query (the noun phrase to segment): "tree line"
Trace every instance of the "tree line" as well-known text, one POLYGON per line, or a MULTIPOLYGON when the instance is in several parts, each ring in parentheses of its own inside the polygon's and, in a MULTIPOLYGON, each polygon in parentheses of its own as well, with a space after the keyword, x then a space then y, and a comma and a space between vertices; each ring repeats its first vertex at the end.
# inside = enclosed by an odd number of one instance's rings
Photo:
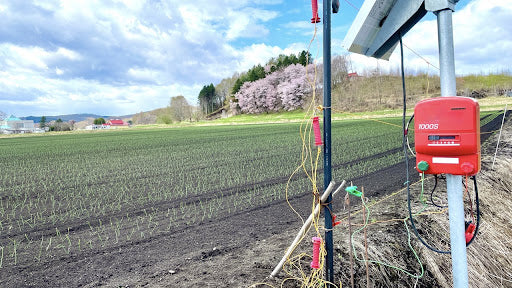
POLYGON ((198 95, 199 107, 204 114, 209 114, 223 107, 227 104, 228 100, 232 100, 232 97, 237 94, 245 83, 250 83, 262 79, 275 72, 280 71, 292 65, 300 65, 305 66, 312 63, 313 61, 311 53, 304 51, 298 52, 300 53, 287 55, 282 54, 275 58, 272 58, 264 65, 259 64, 254 66, 245 73, 232 75, 233 77, 224 79, 215 87, 212 82, 208 85, 203 86, 198 95))

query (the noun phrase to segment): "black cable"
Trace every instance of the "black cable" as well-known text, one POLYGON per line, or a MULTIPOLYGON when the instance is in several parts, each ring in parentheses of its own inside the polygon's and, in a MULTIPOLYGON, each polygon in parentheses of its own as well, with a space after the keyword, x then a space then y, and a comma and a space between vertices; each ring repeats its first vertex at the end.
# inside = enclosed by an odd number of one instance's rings
POLYGON ((406 134, 406 140, 407 146, 413 156, 417 156, 416 155, 412 150, 410 146, 408 134, 408 131, 410 124, 414 118, 414 112, 411 117, 409 119, 406 125, 404 131, 405 136, 406 134))
POLYGON ((443 206, 439 205, 434 202, 433 195, 437 186, 438 182, 438 175, 436 175, 438 174, 434 175, 435 179, 434 186, 431 192, 430 197, 431 202, 433 206, 435 206, 439 208, 446 208, 449 206, 443 206))
MULTIPOLYGON (((436 249, 425 242, 419 234, 415 225, 412 213, 411 204, 410 189, 409 164, 406 145, 408 140, 407 134, 407 130, 410 123, 413 117, 408 121, 407 126, 405 122, 406 116, 406 94, 405 79, 404 64, 403 49, 402 36, 403 35, 399 34, 399 40, 401 51, 400 55, 401 59, 401 72, 403 95, 403 115, 402 119, 403 131, 403 150, 405 159, 406 173, 407 196, 409 217, 413 230, 415 234, 422 244, 432 251, 443 254, 449 254, 452 252, 449 250, 445 251, 436 249)), ((480 217, 479 200, 476 176, 473 176, 475 192, 475 200, 477 216, 477 221, 475 230, 471 239, 466 243, 466 247, 470 245, 473 242, 477 235, 480 223, 480 217)), ((434 188, 431 194, 431 198, 432 200, 432 195, 437 185, 437 174, 434 180, 436 180, 434 188)))
POLYGON ((407 126, 407 131, 410 124, 414 118, 414 113, 413 113, 408 121, 407 126))
POLYGON ((476 175, 472 177, 474 181, 475 197, 476 211, 477 215, 476 226, 474 233, 471 239, 466 245, 467 246, 469 246, 473 241, 475 239, 478 232, 479 227, 480 223, 480 217, 479 200, 477 184, 476 175))

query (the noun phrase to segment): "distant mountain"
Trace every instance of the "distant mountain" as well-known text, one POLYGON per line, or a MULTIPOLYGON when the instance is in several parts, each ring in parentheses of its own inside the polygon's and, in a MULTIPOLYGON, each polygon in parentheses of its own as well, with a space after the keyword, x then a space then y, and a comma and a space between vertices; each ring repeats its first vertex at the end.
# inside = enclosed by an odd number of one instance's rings
MULTIPOLYGON (((115 118, 116 119, 120 118, 122 119, 129 118, 130 118, 134 115, 114 116, 104 116, 93 114, 71 114, 67 115, 47 116, 46 117, 46 121, 48 122, 60 119, 65 122, 67 122, 73 120, 77 122, 83 121, 88 119, 89 118, 99 118, 101 117, 105 119, 111 119, 115 118)), ((42 116, 29 116, 25 117, 20 117, 21 119, 26 120, 32 120, 36 123, 39 123, 42 116)))

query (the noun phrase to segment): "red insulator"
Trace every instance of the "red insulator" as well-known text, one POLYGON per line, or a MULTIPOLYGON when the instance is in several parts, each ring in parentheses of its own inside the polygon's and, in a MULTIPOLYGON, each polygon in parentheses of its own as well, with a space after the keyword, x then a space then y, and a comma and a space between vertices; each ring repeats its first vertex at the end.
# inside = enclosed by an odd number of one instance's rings
POLYGON ((470 223, 467 228, 465 232, 466 245, 467 244, 471 241, 471 240, 473 237, 475 231, 476 225, 472 223, 470 223))
POLYGON ((337 217, 337 215, 334 215, 332 218, 332 223, 333 221, 332 227, 334 227, 340 224, 341 224, 342 221, 335 221, 337 217))
POLYGON ((323 144, 320 127, 319 122, 319 118, 320 117, 317 116, 313 117, 313 125, 315 140, 315 145, 318 146, 322 146, 323 144))
POLYGON ((317 0, 311 0, 312 4, 312 16, 311 23, 318 23, 320 22, 320 18, 318 16, 318 5, 317 0))
POLYGON ((320 268, 319 261, 320 247, 322 240, 322 239, 318 237, 314 237, 312 238, 313 246, 313 260, 311 263, 311 268, 315 269, 319 269, 320 268))

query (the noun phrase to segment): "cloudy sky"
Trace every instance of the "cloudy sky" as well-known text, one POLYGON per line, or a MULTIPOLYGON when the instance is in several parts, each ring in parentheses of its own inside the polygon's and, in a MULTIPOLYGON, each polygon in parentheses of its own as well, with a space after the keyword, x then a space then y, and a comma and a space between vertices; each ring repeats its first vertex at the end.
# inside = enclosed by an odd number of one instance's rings
MULTIPOLYGON (((311 0, 197 0, 191 1, 161 0, 0 0, 0 110, 17 116, 92 113, 107 115, 124 115, 166 106, 171 96, 183 95, 194 105, 199 91, 207 83, 217 84, 224 78, 245 70, 274 56, 293 53, 306 49, 313 34, 314 26, 309 21, 311 14, 311 0)), ((457 74, 509 72, 512 66, 512 0, 461 0, 453 17, 457 74)), ((437 28, 434 15, 429 14, 405 36, 404 43, 435 66, 439 66, 437 54, 437 28)), ((341 0, 341 10, 332 17, 332 51, 336 54, 348 54, 341 44, 363 0, 341 0)), ((353 54, 349 55, 355 71, 361 73, 377 65, 384 69, 395 69, 398 64, 398 48, 388 62, 353 54)), ((405 51, 407 71, 436 73, 436 69, 410 51, 405 51)), ((321 25, 311 49, 312 54, 321 56, 321 25)))

